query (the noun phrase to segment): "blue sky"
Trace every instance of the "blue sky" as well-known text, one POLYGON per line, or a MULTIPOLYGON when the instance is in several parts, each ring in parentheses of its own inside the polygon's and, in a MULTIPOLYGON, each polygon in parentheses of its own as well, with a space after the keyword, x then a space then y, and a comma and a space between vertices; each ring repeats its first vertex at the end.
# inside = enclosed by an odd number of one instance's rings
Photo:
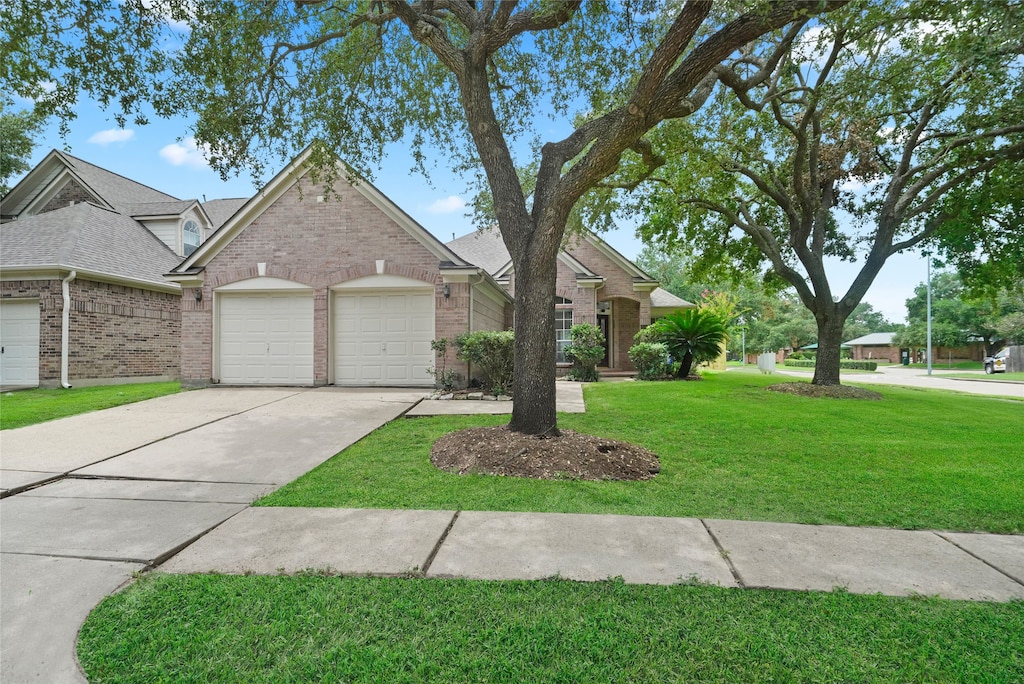
MULTIPOLYGON (((52 148, 65 149, 73 155, 182 199, 209 199, 251 196, 257 189, 247 171, 225 183, 210 169, 201 153, 188 138, 189 120, 184 118, 167 120, 153 119, 151 124, 118 129, 111 117, 90 102, 81 102, 77 108, 78 118, 71 122, 71 130, 66 140, 61 139, 55 123, 41 134, 31 162, 35 166, 52 148)), ((471 199, 466 193, 466 182, 446 169, 443 161, 437 164, 428 183, 421 175, 411 172, 413 162, 404 146, 396 145, 390 148, 381 168, 375 170, 373 183, 385 194, 443 242, 472 231, 473 226, 464 204, 471 199)), ((925 262, 917 253, 891 257, 864 299, 891 320, 901 323, 906 315, 904 301, 913 295, 913 288, 925 279, 925 262)), ((604 239, 627 257, 634 258, 643 246, 630 224, 603 235, 604 239)), ((856 275, 858 267, 836 261, 828 266, 834 293, 844 291, 856 275)))

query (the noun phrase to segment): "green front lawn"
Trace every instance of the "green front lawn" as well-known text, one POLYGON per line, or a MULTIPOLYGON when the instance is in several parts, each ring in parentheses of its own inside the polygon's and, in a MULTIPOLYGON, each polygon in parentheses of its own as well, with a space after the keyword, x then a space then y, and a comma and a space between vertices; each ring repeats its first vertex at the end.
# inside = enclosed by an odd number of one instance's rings
POLYGON ((0 397, 0 429, 11 429, 60 418, 149 399, 182 391, 180 383, 175 382, 128 384, 65 389, 35 389, 4 393, 0 397))
POLYGON ((587 584, 566 581, 502 582, 381 578, 218 576, 156 574, 107 599, 88 618, 79 637, 78 655, 90 682, 564 682, 1024 682, 1024 602, 996 604, 861 595, 724 589, 704 586, 636 586, 614 581, 587 584))
POLYGON ((766 385, 779 382, 780 377, 733 372, 707 375, 701 382, 601 383, 586 387, 587 414, 560 414, 561 427, 642 444, 660 456, 663 470, 656 478, 642 482, 593 482, 448 475, 429 463, 430 445, 444 433, 471 426, 503 424, 508 417, 450 417, 401 419, 388 424, 314 470, 260 501, 259 505, 568 512, 718 518, 922 529, 977 530, 1005 533, 1024 533, 1024 460, 1019 457, 1020 427, 1024 421, 1023 402, 948 392, 895 387, 871 387, 885 396, 883 401, 819 400, 764 391, 766 385))

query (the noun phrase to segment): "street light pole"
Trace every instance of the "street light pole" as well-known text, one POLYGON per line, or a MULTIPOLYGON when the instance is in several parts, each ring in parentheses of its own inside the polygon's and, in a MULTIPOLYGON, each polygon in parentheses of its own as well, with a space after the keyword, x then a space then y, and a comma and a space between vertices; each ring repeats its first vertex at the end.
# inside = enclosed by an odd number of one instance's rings
POLYGON ((932 376, 932 325, 931 302, 931 277, 930 273, 931 260, 929 251, 924 251, 923 253, 927 261, 927 353, 927 375, 932 376))

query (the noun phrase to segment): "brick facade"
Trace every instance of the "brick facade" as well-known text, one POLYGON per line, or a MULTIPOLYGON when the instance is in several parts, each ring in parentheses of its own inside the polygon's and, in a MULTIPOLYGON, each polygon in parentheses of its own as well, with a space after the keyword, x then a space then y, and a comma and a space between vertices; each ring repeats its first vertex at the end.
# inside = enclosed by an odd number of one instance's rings
MULTIPOLYGON (((165 377, 175 378, 179 375, 180 317, 179 295, 77 279, 69 284, 70 297, 68 378, 71 384, 81 381, 90 383, 137 378, 165 377)), ((0 285, 3 298, 38 298, 40 307, 39 386, 52 387, 59 385, 61 364, 62 284, 60 280, 3 281, 0 285)))
MULTIPOLYGON (((330 310, 332 306, 331 287, 356 279, 379 274, 401 276, 434 287, 435 320, 434 339, 455 337, 469 328, 470 289, 468 283, 449 282, 447 298, 437 256, 350 185, 340 180, 334 193, 319 198, 321 191, 303 177, 223 247, 205 266, 201 300, 197 301, 193 289, 187 287, 182 294, 182 320, 181 371, 184 384, 203 385, 215 380, 214 301, 216 288, 260 276, 261 266, 265 276, 287 280, 312 288, 314 300, 314 385, 323 385, 331 382, 330 310), (383 261, 383 268, 378 270, 378 261, 383 261)), ((450 354, 449 365, 464 375, 465 368, 450 354)))
POLYGON ((73 180, 69 180, 37 213, 40 214, 83 202, 95 201, 91 193, 73 180))

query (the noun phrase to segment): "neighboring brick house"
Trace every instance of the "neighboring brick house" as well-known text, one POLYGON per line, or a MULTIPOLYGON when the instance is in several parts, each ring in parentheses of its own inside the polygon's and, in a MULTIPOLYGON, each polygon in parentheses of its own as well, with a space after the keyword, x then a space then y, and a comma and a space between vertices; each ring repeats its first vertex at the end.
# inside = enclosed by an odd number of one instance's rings
MULTIPOLYGON (((437 240, 368 182, 338 180, 329 193, 308 178, 308 150, 297 158, 239 210, 207 242, 166 276, 182 288, 181 382, 197 386, 213 383, 236 384, 433 386, 434 379, 427 370, 436 364, 430 342, 471 330, 505 328, 512 299, 484 269, 474 266, 437 240)), ((451 355, 447 364, 464 375, 467 370, 451 355)))
MULTIPOLYGON (((570 236, 558 259, 555 306, 557 361, 561 367, 569 367, 563 351, 569 341, 569 331, 574 324, 585 323, 599 325, 606 338, 606 354, 598 366, 613 371, 630 371, 634 369, 627 355, 635 334, 656 319, 674 311, 696 306, 658 287, 655 280, 593 233, 570 236)), ((514 295, 515 279, 509 254, 497 228, 490 228, 465 235, 446 244, 476 265, 484 267, 505 288, 514 295)))
POLYGON ((161 277, 219 226, 212 213, 221 221, 240 204, 238 200, 218 201, 209 213, 197 200, 180 200, 54 149, 0 201, 0 385, 6 387, 104 384, 178 378, 180 366, 180 287, 161 277))
POLYGON ((843 343, 850 347, 852 360, 865 360, 886 361, 896 364, 901 363, 902 357, 902 351, 900 347, 892 345, 896 332, 881 332, 868 334, 843 343))

